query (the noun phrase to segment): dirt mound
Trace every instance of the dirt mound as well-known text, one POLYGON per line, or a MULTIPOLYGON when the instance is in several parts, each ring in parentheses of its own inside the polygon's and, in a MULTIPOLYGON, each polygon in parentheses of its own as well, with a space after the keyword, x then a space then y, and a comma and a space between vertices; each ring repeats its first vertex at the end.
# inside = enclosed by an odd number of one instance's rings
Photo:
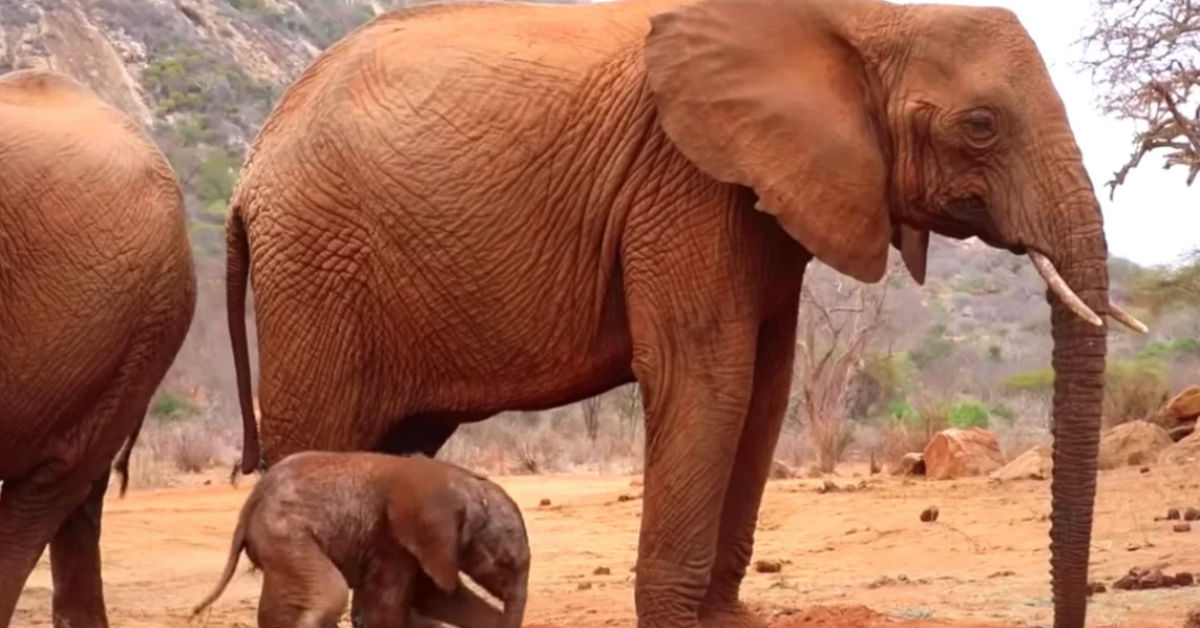
POLYGON ((1043 480, 1049 477, 1053 466, 1052 461, 1052 449, 1046 445, 1040 445, 1029 450, 1017 457, 1002 467, 989 474, 991 478, 1002 480, 1009 480, 1030 479, 1043 480))
POLYGON ((1182 440, 1168 447, 1161 452, 1158 459, 1159 464, 1174 465, 1186 465, 1195 463, 1200 460, 1200 432, 1195 432, 1182 440))
POLYGON ((982 428, 960 429, 952 428, 940 432, 933 437, 924 450, 925 474, 929 479, 952 479, 987 474, 1001 467, 1004 463, 999 444, 994 434, 982 428))
POLYGON ((1167 432, 1161 426, 1145 421, 1138 420, 1118 425, 1102 435, 1100 445, 1099 468, 1106 469, 1149 464, 1156 462, 1161 452, 1171 446, 1173 442, 1167 432))
POLYGON ((903 619, 889 617, 862 605, 852 606, 814 606, 806 608, 784 611, 778 614, 770 624, 770 628, 844 628, 852 626, 858 628, 965 628, 969 626, 973 628, 1007 628, 1011 624, 1005 624, 971 621, 951 621, 932 619, 903 619))

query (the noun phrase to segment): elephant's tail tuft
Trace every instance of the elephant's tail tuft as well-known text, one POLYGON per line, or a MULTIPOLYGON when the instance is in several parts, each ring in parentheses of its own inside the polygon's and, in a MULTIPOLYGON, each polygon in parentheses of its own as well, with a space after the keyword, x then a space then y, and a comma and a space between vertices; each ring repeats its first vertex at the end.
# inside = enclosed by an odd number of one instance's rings
POLYGON ((122 499, 126 495, 129 477, 129 466, 131 454, 140 432, 143 421, 139 421, 134 430, 126 440, 118 454, 114 463, 113 468, 117 473, 120 479, 119 491, 119 495, 122 499))
POLYGON ((226 225, 227 269, 226 283, 228 323, 234 357, 236 378, 243 428, 243 450, 240 464, 241 472, 248 475, 255 471, 260 462, 259 439, 254 409, 245 316, 245 300, 249 270, 249 244, 240 205, 234 203, 230 210, 226 225))
POLYGON ((246 543, 246 530, 250 517, 255 509, 260 492, 257 485, 247 499, 242 508, 234 531, 229 554, 224 570, 214 590, 193 608, 191 615, 194 618, 202 612, 220 597, 235 573, 238 562, 246 543))

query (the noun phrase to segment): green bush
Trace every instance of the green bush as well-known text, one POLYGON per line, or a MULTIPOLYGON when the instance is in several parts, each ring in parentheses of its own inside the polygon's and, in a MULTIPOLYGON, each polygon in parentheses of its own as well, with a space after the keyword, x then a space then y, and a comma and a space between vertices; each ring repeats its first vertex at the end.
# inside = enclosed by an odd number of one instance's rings
POLYGON ((887 415, 891 420, 901 422, 911 422, 918 418, 917 412, 915 410, 906 399, 901 398, 893 400, 888 403, 886 410, 887 415))
POLYGON ((1007 391, 1027 393, 1046 392, 1052 389, 1054 381, 1054 370, 1050 367, 1016 373, 1006 378, 1002 385, 1007 391))
POLYGON ((988 428, 988 410, 981 404, 973 400, 962 400, 951 404, 946 410, 947 421, 950 426, 963 429, 977 427, 988 428))
POLYGON ((1011 421, 1016 418, 1016 412, 1011 408, 1003 404, 994 404, 988 408, 988 413, 1006 420, 1011 421))
POLYGON ((923 369, 932 364, 953 354, 953 344, 949 339, 945 338, 946 326, 940 323, 928 328, 919 346, 911 354, 911 360, 919 369, 923 369))
POLYGON ((1169 368, 1164 360, 1150 358, 1141 358, 1132 360, 1110 360, 1105 373, 1104 417, 1107 424, 1112 425, 1145 418, 1153 413, 1166 401, 1168 394, 1167 382, 1169 368))
POLYGON ((198 413, 198 409, 185 399, 165 390, 159 390, 152 400, 148 413, 153 417, 160 420, 174 420, 189 417, 198 413))
POLYGON ((1160 341, 1149 344, 1137 354, 1137 358, 1148 359, 1158 359, 1175 360, 1186 357, 1192 357, 1200 354, 1200 341, 1190 337, 1186 337, 1167 342, 1160 341))
POLYGON ((231 196, 236 180, 236 171, 240 167, 239 160, 224 149, 214 149, 209 152, 204 160, 200 165, 192 181, 192 190, 204 203, 206 208, 211 209, 217 203, 221 203, 220 212, 224 212, 224 204, 231 196))

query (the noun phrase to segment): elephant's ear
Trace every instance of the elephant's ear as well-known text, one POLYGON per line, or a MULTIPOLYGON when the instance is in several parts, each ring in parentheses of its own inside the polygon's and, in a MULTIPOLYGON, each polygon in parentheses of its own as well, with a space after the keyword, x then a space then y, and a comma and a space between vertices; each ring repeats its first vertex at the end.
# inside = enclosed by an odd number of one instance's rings
POLYGON ((394 492, 388 504, 388 521, 394 536, 401 546, 415 556, 423 570, 440 589, 448 593, 454 591, 458 585, 459 558, 463 541, 462 537, 465 518, 465 505, 455 491, 440 490, 418 496, 401 491, 394 492))
POLYGON ((887 202, 887 168, 874 120, 868 76, 861 57, 824 4, 841 11, 842 3, 818 3, 795 0, 702 0, 653 16, 644 52, 649 83, 664 131, 682 153, 700 169, 720 181, 750 186, 759 196, 759 208, 775 216, 789 234, 822 261, 841 272, 863 281, 875 282, 884 274, 891 231, 887 202))

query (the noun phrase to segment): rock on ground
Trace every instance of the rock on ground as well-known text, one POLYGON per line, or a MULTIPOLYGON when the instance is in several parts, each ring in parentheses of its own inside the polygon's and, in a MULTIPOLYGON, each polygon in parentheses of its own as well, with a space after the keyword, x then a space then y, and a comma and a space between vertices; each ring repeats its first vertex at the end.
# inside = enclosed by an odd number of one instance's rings
POLYGON ((1032 479, 1043 480, 1050 476, 1053 465, 1051 448, 1047 445, 1041 445, 1030 449, 990 474, 991 478, 1002 480, 1032 479))
POLYGON ((1002 466, 1004 462, 998 441, 993 433, 985 429, 977 428, 963 429, 951 428, 940 432, 934 436, 926 446, 923 455, 927 477, 931 479, 950 479, 988 474, 1002 466))
POLYGON ((1164 404, 1151 420, 1166 429, 1174 441, 1178 442, 1194 432, 1197 419, 1200 415, 1200 385, 1192 385, 1181 391, 1164 404))
POLYGON ((1188 465, 1200 461, 1200 432, 1195 432, 1182 440, 1168 447, 1161 452, 1158 460, 1160 464, 1173 465, 1188 465))
POLYGON ((1158 425, 1145 421, 1137 420, 1118 425, 1102 435, 1100 444, 1099 469, 1111 469, 1127 466, 1150 464, 1157 461, 1161 452, 1171 446, 1173 442, 1165 430, 1158 425))
POLYGON ((900 476, 925 475, 925 464, 921 453, 912 452, 904 455, 898 463, 891 470, 892 475, 900 476))

